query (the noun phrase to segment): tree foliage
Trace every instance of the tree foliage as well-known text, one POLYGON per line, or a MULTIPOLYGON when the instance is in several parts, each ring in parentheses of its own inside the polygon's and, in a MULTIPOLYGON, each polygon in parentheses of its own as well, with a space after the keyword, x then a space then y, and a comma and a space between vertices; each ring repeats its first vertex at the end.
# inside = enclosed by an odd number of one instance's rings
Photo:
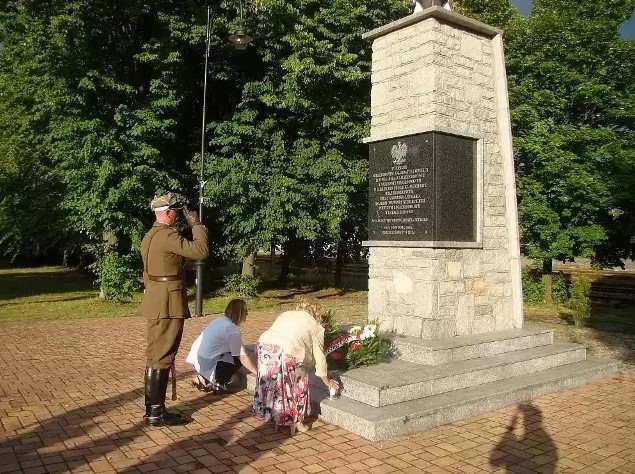
POLYGON ((9 250, 14 254, 31 244, 33 239, 48 245, 80 245, 95 258, 105 255, 102 241, 105 235, 122 255, 134 253, 148 218, 147 202, 155 192, 164 189, 182 190, 189 182, 187 160, 193 153, 192 138, 192 81, 187 73, 193 47, 200 42, 201 29, 192 27, 203 16, 195 2, 116 2, 97 0, 78 0, 70 2, 9 1, 0 21, 5 48, 0 65, 2 100, 0 104, 0 155, 3 159, 2 178, 16 192, 4 197, 8 211, 0 213, 3 233, 15 244, 9 250), (11 229, 15 221, 24 225, 11 229))
MULTIPOLYGON (((173 189, 191 197, 196 193, 200 142, 205 6, 201 1, 1 0, 0 9, 0 127, 0 245, 9 257, 37 251, 66 251, 81 254, 103 280, 118 282, 116 272, 132 280, 140 237, 151 219, 147 204, 155 192, 173 189)), ((245 51, 234 51, 225 38, 237 26, 238 4, 232 0, 214 1, 208 101, 208 154, 205 161, 207 219, 216 243, 233 259, 277 243, 288 252, 317 255, 338 247, 338 254, 357 247, 365 235, 367 200, 367 147, 360 142, 369 132, 370 46, 360 34, 407 14, 413 6, 408 0, 258 0, 244 2, 246 25, 257 41, 245 51)), ((505 29, 523 252, 528 256, 545 260, 585 255, 608 264, 635 254, 635 145, 634 141, 635 87, 634 42, 617 37, 619 25, 632 14, 635 0, 580 1, 535 0, 533 13, 524 20, 507 0, 457 0, 456 7, 470 16, 505 29)))
POLYGON ((365 210, 360 214, 357 202, 366 202, 367 150, 360 140, 368 134, 370 85, 370 45, 361 39, 362 33, 406 13, 407 3, 401 0, 356 2, 349 0, 305 0, 298 2, 270 1, 250 16, 257 40, 248 57, 253 65, 245 74, 241 96, 233 114, 225 120, 216 121, 212 129, 214 156, 207 162, 206 173, 211 179, 207 194, 210 202, 218 205, 228 253, 240 256, 273 243, 316 242, 338 242, 345 228, 365 225, 365 210))
POLYGON ((45 250, 65 243, 71 236, 64 223, 64 217, 60 207, 62 196, 61 176, 52 164, 49 124, 59 118, 55 105, 63 86, 62 81, 45 73, 51 58, 43 51, 47 47, 45 22, 38 18, 32 18, 24 11, 10 4, 0 11, 0 40, 4 47, 0 54, 0 190, 0 244, 7 255, 14 256, 25 249, 36 250, 45 250))
POLYGON ((607 2, 555 0, 535 0, 531 15, 526 20, 512 14, 508 1, 462 0, 461 6, 479 18, 505 29, 507 66, 509 84, 523 254, 541 260, 562 259, 585 256, 604 264, 614 264, 633 255, 635 248, 635 193, 632 186, 635 170, 635 138, 633 124, 635 117, 635 42, 618 37, 619 26, 633 14, 634 0, 611 0, 607 2))
POLYGON ((536 258, 567 258, 583 255, 608 264, 633 255, 635 231, 634 194, 630 185, 635 169, 635 139, 633 123, 635 117, 634 42, 618 38, 619 25, 631 15, 635 1, 610 1, 599 3, 586 0, 575 2, 538 0, 534 4, 534 10, 521 31, 523 36, 513 43, 510 65, 514 80, 512 90, 514 131, 519 179, 520 211, 525 253, 536 258))

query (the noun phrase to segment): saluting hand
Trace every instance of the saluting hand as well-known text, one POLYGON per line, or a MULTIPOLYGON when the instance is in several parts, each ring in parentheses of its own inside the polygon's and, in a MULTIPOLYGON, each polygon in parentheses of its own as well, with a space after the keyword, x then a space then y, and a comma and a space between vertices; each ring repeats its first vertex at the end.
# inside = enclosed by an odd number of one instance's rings
POLYGON ((183 215, 187 223, 190 227, 193 227, 197 225, 201 225, 201 223, 197 212, 195 211, 189 210, 189 209, 185 204, 183 207, 183 215))

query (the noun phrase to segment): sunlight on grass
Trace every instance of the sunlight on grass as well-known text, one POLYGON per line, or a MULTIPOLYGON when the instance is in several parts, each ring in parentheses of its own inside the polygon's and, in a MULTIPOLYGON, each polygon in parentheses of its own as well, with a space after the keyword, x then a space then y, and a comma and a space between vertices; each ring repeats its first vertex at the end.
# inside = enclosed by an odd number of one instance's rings
MULTIPOLYGON (((0 321, 27 321, 137 316, 142 293, 135 293, 131 301, 122 303, 107 301, 99 298, 98 289, 94 287, 90 276, 75 270, 61 267, 27 268, 0 269, 0 321)), ((287 289, 272 289, 264 291, 259 297, 245 299, 251 312, 262 312, 277 313, 293 308, 299 298, 305 296, 319 299, 324 308, 334 310, 340 322, 356 322, 365 321, 367 293, 363 291, 349 291, 333 288, 315 290, 309 287, 294 287, 287 289)), ((230 300, 237 296, 221 291, 203 299, 203 310, 204 314, 221 314, 230 300)), ((190 300, 190 308, 194 306, 194 291, 191 287, 188 292, 190 300)))

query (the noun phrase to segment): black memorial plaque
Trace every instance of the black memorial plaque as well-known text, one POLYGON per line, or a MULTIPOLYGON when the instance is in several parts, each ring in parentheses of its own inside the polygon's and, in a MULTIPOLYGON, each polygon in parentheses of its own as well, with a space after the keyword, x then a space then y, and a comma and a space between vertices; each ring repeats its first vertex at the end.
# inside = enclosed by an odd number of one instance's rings
POLYGON ((476 140, 437 132, 430 132, 376 142, 370 145, 369 186, 369 240, 473 242, 476 238, 476 140))
POLYGON ((377 142, 370 145, 369 186, 369 240, 433 240, 434 206, 432 179, 434 170, 432 133, 424 134, 377 142))

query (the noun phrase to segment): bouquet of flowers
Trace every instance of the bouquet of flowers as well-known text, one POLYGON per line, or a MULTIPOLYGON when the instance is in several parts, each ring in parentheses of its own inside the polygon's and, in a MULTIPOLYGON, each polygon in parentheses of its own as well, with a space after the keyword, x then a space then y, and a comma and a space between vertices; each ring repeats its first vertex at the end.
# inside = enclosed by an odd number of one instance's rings
POLYGON ((329 311, 322 316, 322 324, 325 330, 325 352, 327 356, 327 361, 333 364, 338 365, 344 370, 378 363, 387 355, 390 349, 390 343, 379 337, 378 325, 373 323, 363 326, 354 326, 347 332, 341 332, 333 314, 329 311))

